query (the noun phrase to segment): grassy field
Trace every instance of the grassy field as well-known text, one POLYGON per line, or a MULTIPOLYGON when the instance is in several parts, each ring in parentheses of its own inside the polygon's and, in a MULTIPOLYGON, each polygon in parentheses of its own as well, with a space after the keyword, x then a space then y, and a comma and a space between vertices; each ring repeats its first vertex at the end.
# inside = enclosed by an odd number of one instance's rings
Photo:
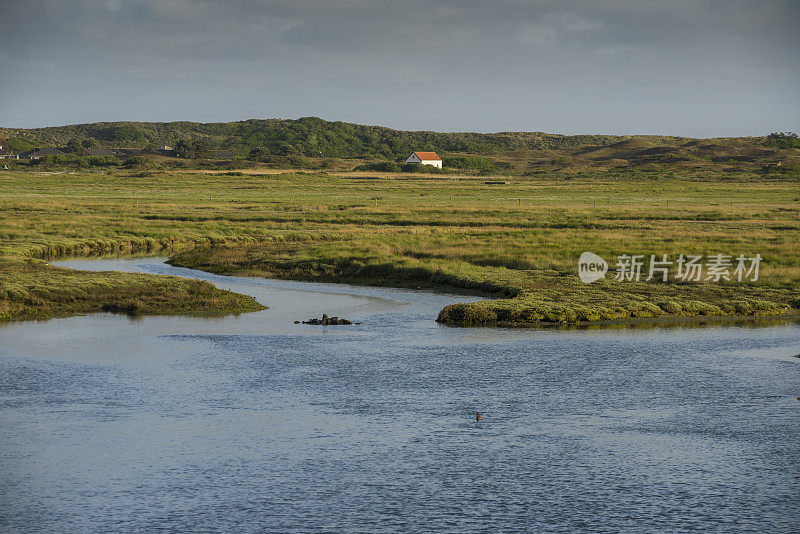
POLYGON ((605 173, 503 178, 346 173, 222 174, 113 172, 109 173, 35 174, 25 170, 0 173, 0 320, 11 320, 104 310, 138 313, 226 313, 258 309, 254 300, 181 279, 106 273, 76 273, 48 266, 43 260, 57 256, 121 253, 175 252, 174 263, 217 272, 476 292, 498 298, 445 308, 438 319, 446 324, 558 324, 672 317, 777 315, 795 312, 800 305, 800 191, 798 180, 768 178, 755 174, 734 174, 712 179, 699 174, 649 173, 641 178, 605 173), (604 281, 585 286, 577 279, 577 257, 586 250, 601 255, 612 267, 619 254, 760 254, 764 258, 758 283, 684 284, 604 281), (505 180, 507 184, 484 184, 489 180, 505 180))

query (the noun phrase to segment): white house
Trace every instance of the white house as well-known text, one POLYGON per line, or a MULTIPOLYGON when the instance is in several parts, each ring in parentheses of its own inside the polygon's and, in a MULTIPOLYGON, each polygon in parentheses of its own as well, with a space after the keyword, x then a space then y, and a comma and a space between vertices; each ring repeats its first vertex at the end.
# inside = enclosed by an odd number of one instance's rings
POLYGON ((442 167, 442 161, 440 157, 434 152, 425 152, 415 151, 407 158, 406 163, 419 163, 425 165, 431 165, 441 169, 442 167))

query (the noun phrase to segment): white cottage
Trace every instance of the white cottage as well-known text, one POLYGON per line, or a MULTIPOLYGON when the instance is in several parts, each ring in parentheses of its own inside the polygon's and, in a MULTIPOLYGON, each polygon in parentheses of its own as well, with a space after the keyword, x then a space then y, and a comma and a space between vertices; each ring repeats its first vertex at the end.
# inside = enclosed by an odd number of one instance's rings
POLYGON ((440 157, 434 152, 425 152, 415 151, 407 158, 406 163, 419 163, 425 165, 431 165, 438 168, 442 169, 442 161, 440 157))

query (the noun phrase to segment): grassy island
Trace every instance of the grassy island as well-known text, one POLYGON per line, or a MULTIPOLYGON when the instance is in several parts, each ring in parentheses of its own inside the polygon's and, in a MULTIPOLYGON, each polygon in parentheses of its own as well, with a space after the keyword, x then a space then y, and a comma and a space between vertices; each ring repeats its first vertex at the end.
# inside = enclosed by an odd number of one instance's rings
POLYGON ((217 316, 266 309, 251 297, 222 290, 207 282, 167 276, 113 272, 97 272, 75 271, 53 267, 40 260, 16 261, 8 260, 0 264, 0 321, 48 318, 95 312, 112 312, 130 315, 204 315, 217 316))

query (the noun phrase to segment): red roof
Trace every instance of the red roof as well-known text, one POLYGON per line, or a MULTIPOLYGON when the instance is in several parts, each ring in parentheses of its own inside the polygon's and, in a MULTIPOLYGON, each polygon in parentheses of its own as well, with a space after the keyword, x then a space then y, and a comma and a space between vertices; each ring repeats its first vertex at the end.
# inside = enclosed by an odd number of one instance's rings
POLYGON ((435 152, 423 152, 415 151, 414 153, 419 159, 424 161, 437 160, 442 160, 435 152))

